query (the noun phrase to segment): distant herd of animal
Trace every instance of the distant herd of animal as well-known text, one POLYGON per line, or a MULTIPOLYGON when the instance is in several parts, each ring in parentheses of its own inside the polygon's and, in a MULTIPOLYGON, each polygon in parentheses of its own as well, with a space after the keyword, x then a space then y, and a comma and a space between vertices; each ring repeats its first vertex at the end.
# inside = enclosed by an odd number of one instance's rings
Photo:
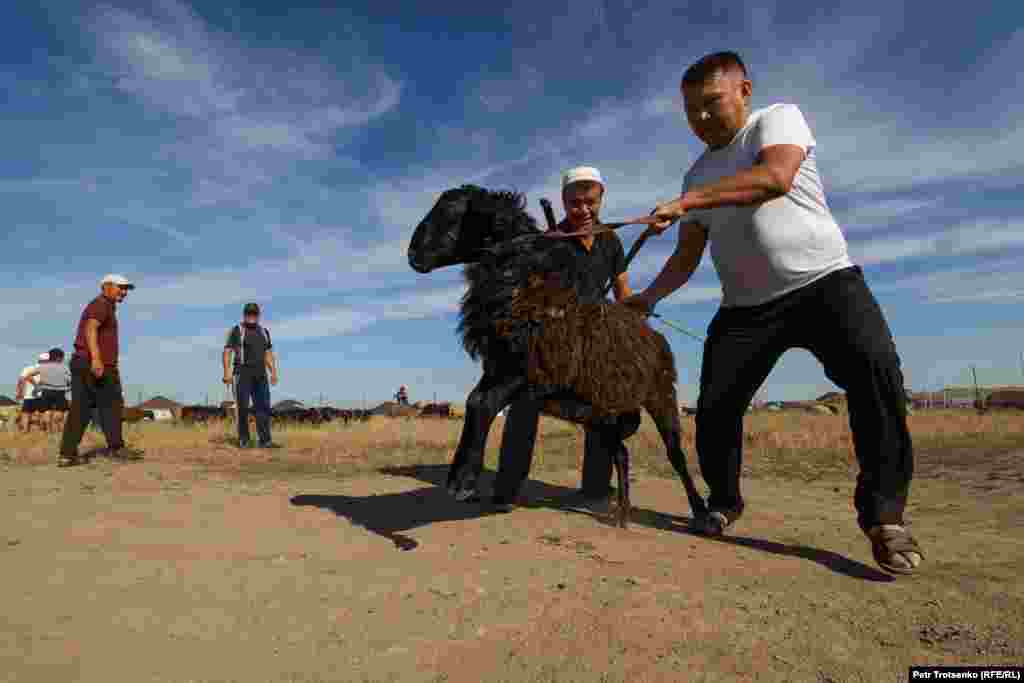
MULTIPOLYGON (((342 409, 331 407, 308 407, 292 406, 276 408, 271 411, 271 418, 275 423, 284 424, 318 425, 331 422, 344 424, 367 421, 371 416, 380 415, 394 417, 416 417, 459 418, 462 414, 449 403, 430 403, 418 405, 405 405, 389 402, 385 402, 372 409, 342 409)), ((172 419, 185 424, 205 424, 224 421, 230 422, 236 418, 232 403, 226 403, 219 406, 197 405, 183 405, 172 419)), ((129 422, 158 419, 156 411, 133 408, 125 408, 124 421, 129 422)))

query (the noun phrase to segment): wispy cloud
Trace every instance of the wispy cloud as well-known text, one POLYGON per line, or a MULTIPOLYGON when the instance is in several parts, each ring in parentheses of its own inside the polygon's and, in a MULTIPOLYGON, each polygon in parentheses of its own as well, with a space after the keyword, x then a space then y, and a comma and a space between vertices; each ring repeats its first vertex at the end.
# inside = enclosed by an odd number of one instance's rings
POLYGON ((1024 299, 1024 272, 1019 268, 1020 258, 1003 258, 975 263, 967 266, 900 278, 892 282, 872 286, 879 292, 897 295, 909 295, 919 301, 936 304, 949 303, 1013 303, 1024 299))
MULTIPOLYGON (((369 296, 349 306, 316 308, 302 313, 266 322, 276 342, 296 342, 344 336, 361 331, 378 322, 389 320, 411 320, 455 313, 464 290, 461 286, 387 295, 369 296)), ((216 350, 223 347, 226 327, 209 328, 197 334, 165 338, 145 338, 132 342, 135 348, 156 348, 160 353, 179 354, 216 350)))
POLYGON ((850 246, 851 254, 857 262, 867 265, 872 265, 914 259, 990 253, 1010 249, 1024 247, 1024 222, 1008 221, 975 221, 954 226, 938 233, 903 237, 893 236, 854 242, 850 246))
MULTIPOLYGON (((753 3, 715 7, 573 2, 555 7, 520 2, 485 17, 464 12, 441 19, 460 43, 436 41, 437 11, 413 8, 398 24, 311 8, 267 18, 257 9, 200 11, 182 0, 105 4, 50 15, 62 42, 39 50, 54 56, 13 67, 0 80, 12 97, 0 131, 6 145, 0 183, 10 230, 0 237, 0 327, 7 331, 3 361, 18 364, 26 351, 67 339, 101 272, 124 270, 141 284, 122 311, 130 373, 173 384, 194 381, 190 352, 214 357, 243 300, 260 300, 288 357, 322 363, 301 379, 311 387, 322 381, 324 359, 339 363, 336 377, 392 380, 417 357, 442 355, 459 370, 433 374, 430 381, 475 377, 476 369, 459 354, 447 322, 462 291, 457 268, 422 277, 409 271, 404 252, 412 229, 444 189, 467 182, 526 192, 533 217, 541 220, 538 197, 559 198, 559 172, 581 162, 599 166, 609 181, 605 218, 633 216, 678 193, 683 173, 702 150, 683 118, 677 80, 688 63, 709 51, 732 47, 744 54, 754 78, 754 107, 785 100, 799 104, 814 129, 825 187, 855 259, 868 266, 873 289, 891 298, 894 325, 936 332, 942 326, 915 304, 923 301, 970 312, 961 302, 1020 302, 1021 205, 1023 73, 1006 67, 1024 60, 1024 30, 1011 31, 1013 9, 998 8, 1002 18, 920 19, 911 7, 882 1, 831 10, 753 3), (154 348, 176 355, 175 372, 152 366, 154 348), (361 347, 366 358, 346 360, 346 352, 361 347), (958 98, 947 98, 950 79, 957 83, 958 98), (956 57, 935 46, 957 44, 956 57)), ((692 281, 668 300, 695 329, 712 310, 721 292, 708 255, 692 281)), ((676 245, 673 231, 649 242, 629 271, 634 288, 646 286, 676 245)), ((816 363, 787 359, 770 382, 806 388, 822 380, 816 363)), ((915 378, 939 361, 926 342, 912 341, 907 363, 915 378)), ((641 230, 631 228, 621 232, 627 248, 641 230)))

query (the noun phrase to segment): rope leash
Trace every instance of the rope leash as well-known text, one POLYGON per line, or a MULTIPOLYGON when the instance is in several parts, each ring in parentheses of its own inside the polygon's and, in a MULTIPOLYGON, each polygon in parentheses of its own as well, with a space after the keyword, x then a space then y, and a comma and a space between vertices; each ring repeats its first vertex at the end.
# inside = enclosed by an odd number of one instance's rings
MULTIPOLYGON (((556 219, 550 201, 541 197, 540 202, 549 230, 544 236, 556 238, 593 235, 616 230, 627 225, 641 224, 650 226, 657 223, 653 209, 648 216, 633 219, 628 221, 598 225, 593 230, 564 233, 556 231, 556 219)), ((675 330, 697 341, 704 343, 705 338, 651 311, 649 315, 675 330)), ((651 235, 651 231, 648 227, 638 238, 634 243, 625 259, 626 270, 638 252, 651 235)), ((610 281, 604 289, 604 295, 606 296, 614 284, 610 281)))
POLYGON ((703 343, 707 340, 700 335, 689 331, 681 326, 670 321, 658 314, 652 312, 650 315, 658 320, 662 323, 681 333, 698 341, 703 343))

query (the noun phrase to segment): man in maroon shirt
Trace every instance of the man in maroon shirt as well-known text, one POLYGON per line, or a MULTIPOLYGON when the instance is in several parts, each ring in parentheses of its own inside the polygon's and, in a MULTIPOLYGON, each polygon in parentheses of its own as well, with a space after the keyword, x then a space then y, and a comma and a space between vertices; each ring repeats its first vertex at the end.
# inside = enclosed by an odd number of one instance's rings
POLYGON ((115 308, 135 286, 123 276, 111 274, 104 277, 101 283, 101 295, 92 300, 85 309, 80 319, 74 346, 74 354, 70 362, 72 398, 71 411, 65 424, 57 466, 65 467, 80 464, 82 460, 78 454, 78 447, 95 409, 98 413, 100 425, 106 438, 111 457, 122 460, 138 460, 142 458, 142 451, 125 447, 122 436, 123 393, 118 368, 118 326, 115 308))

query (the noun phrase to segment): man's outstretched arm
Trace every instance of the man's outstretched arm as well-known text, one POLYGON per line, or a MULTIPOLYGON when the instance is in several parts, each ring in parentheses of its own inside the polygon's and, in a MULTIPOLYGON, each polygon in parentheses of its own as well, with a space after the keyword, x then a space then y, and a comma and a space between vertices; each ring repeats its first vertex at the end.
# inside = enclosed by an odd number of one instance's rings
POLYGON ((710 209, 728 206, 745 206, 766 202, 785 195, 791 190, 794 179, 805 156, 805 150, 798 145, 780 144, 764 148, 758 156, 756 162, 752 167, 710 183, 690 189, 677 199, 656 207, 655 214, 659 219, 672 221, 677 220, 691 209, 710 209))
POLYGON ((679 240, 676 248, 652 283, 641 292, 624 300, 627 305, 633 305, 649 311, 659 301, 677 290, 687 283, 699 265, 707 244, 707 229, 701 223, 689 222, 681 225, 679 231, 679 240))

